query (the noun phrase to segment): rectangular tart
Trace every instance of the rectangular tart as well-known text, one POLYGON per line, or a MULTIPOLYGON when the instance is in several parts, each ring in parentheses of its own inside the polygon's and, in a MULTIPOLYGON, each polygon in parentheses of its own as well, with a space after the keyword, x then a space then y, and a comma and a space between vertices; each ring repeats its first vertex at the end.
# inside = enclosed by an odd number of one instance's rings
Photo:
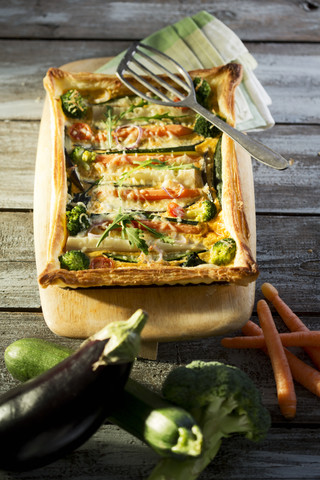
MULTIPOLYGON (((249 246, 249 229, 245 216, 237 163, 233 141, 189 108, 163 106, 152 103, 152 93, 148 102, 134 95, 114 76, 89 73, 71 73, 52 67, 43 81, 50 101, 53 146, 52 153, 52 191, 47 263, 39 278, 41 287, 52 285, 75 288, 85 287, 212 283, 219 282, 245 285, 257 278, 258 268, 249 246)), ((241 67, 235 63, 219 67, 189 72, 195 85, 198 102, 234 126, 234 92, 241 79, 241 67)))

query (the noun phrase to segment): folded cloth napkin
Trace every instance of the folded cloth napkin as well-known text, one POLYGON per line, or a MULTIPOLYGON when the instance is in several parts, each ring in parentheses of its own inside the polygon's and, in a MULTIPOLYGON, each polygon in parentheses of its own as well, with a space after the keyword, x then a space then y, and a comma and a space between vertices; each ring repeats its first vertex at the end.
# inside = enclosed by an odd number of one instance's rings
MULTIPOLYGON (((242 131, 257 131, 269 128, 275 124, 268 107, 272 103, 270 98, 253 72, 257 65, 256 61, 236 34, 219 20, 204 10, 193 16, 187 17, 172 25, 159 30, 143 40, 144 43, 157 49, 172 57, 187 70, 202 68, 208 68, 232 62, 240 63, 243 67, 243 79, 236 92, 235 105, 237 128, 242 131)), ((117 67, 125 52, 124 51, 96 71, 98 72, 112 74, 116 73, 117 67)))

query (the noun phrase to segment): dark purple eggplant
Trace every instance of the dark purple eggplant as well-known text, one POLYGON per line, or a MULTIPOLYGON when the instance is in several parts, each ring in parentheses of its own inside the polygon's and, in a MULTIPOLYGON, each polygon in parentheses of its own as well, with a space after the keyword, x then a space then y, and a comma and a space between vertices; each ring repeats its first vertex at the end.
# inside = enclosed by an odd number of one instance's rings
MULTIPOLYGON (((0 441, 2 446, 0 461, 0 469, 23 471, 40 467, 52 462, 69 453, 86 441, 101 425, 112 412, 122 394, 126 382, 129 376, 133 360, 138 351, 133 348, 133 343, 139 344, 134 338, 139 339, 139 334, 146 320, 146 314, 140 310, 135 313, 128 322, 135 317, 135 326, 126 331, 117 332, 117 325, 107 339, 101 339, 101 333, 85 342, 77 352, 43 374, 12 389, 0 397, 0 441)), ((127 322, 116 322, 120 327, 127 322)))

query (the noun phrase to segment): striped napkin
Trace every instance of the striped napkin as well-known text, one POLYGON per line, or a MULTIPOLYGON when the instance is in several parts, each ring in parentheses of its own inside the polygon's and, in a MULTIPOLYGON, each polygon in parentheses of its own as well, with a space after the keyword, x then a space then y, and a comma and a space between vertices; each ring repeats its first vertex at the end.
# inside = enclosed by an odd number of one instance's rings
MULTIPOLYGON (((187 70, 202 68, 208 68, 232 62, 240 63, 243 67, 243 79, 236 92, 235 105, 237 128, 242 131, 260 131, 271 127, 275 124, 268 107, 271 103, 270 98, 252 71, 258 66, 256 61, 236 34, 219 20, 204 10, 193 16, 187 17, 172 25, 159 30, 143 40, 144 43, 157 49, 172 57, 187 70)), ((117 67, 125 52, 124 51, 97 70, 98 73, 116 74, 117 67)))

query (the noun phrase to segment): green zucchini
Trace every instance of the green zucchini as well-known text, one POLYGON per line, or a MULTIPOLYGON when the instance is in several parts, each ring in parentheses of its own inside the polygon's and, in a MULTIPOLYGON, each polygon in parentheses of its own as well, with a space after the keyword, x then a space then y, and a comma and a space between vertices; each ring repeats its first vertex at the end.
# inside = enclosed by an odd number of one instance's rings
MULTIPOLYGON (((126 154, 148 154, 169 153, 173 153, 177 152, 182 153, 194 152, 196 151, 195 147, 201 142, 193 145, 189 145, 174 147, 165 147, 153 149, 130 149, 126 150, 126 154)), ((95 153, 100 154, 106 154, 104 155, 122 153, 122 150, 94 150, 95 153)), ((93 149, 87 149, 91 151, 93 149)))
POLYGON ((222 152, 221 148, 222 144, 222 136, 221 136, 218 141, 214 155, 214 186, 216 190, 218 199, 220 203, 221 206, 222 204, 222 152))
POLYGON ((22 381, 28 380, 48 370, 72 354, 72 350, 63 346, 57 346, 55 343, 35 338, 24 338, 17 341, 7 347, 4 354, 5 363, 8 370, 15 379, 22 381))
POLYGON ((181 218, 175 217, 162 217, 156 214, 143 213, 148 217, 148 218, 158 220, 163 220, 168 221, 174 223, 178 223, 190 225, 197 225, 200 223, 197 221, 193 220, 189 220, 181 218))
POLYGON ((139 262, 138 258, 139 254, 137 255, 119 254, 104 252, 103 255, 116 261, 122 262, 125 263, 137 263, 139 262))
MULTIPOLYGON (((172 404, 165 400, 159 395, 133 380, 129 378, 126 385, 124 393, 108 420, 124 429, 144 442, 160 455, 177 457, 196 456, 200 455, 202 443, 202 432, 190 414, 183 409, 172 404)), ((5 362, 8 370, 15 379, 25 381, 45 372, 73 353, 70 349, 45 340, 33 338, 26 338, 15 341, 5 349, 5 362)))

